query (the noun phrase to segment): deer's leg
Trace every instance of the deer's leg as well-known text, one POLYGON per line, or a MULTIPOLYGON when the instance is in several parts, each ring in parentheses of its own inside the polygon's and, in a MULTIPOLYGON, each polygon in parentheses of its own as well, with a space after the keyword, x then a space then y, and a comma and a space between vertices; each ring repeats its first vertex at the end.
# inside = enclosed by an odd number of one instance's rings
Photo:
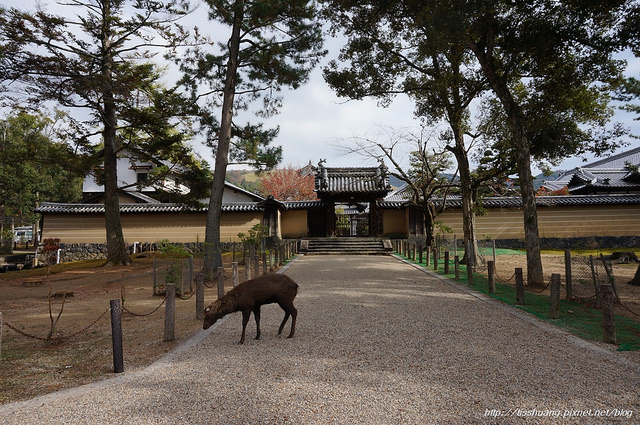
POLYGON ((290 335, 289 333, 288 338, 292 338, 294 336, 295 330, 296 321, 297 315, 297 310, 292 303, 291 308, 291 313, 292 321, 290 335))
POLYGON ((278 335, 280 335, 281 334, 286 322, 287 322, 288 318, 289 318, 290 314, 289 312, 285 310, 285 315, 283 320, 280 326, 278 331, 278 335))
POLYGON ((242 312, 243 316, 242 327, 242 332, 241 339, 238 344, 243 344, 245 339, 245 333, 247 324, 249 320, 251 311, 247 310, 242 312))
POLYGON ((286 322, 290 315, 292 318, 291 332, 288 337, 289 338, 293 337, 295 330, 295 326, 297 315, 297 311, 292 302, 288 304, 279 304, 285 312, 285 316, 280 326, 278 334, 280 334, 282 331, 286 322))
POLYGON ((256 322, 257 332, 255 339, 258 340, 259 340, 261 332, 260 331, 260 306, 256 306, 253 310, 254 316, 256 322))

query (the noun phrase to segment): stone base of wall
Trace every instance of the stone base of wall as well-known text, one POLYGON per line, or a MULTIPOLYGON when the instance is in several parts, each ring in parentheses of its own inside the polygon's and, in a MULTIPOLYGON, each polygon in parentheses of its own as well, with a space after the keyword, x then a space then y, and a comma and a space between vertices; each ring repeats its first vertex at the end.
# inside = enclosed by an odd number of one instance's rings
MULTIPOLYGON (((60 263, 76 261, 100 259, 106 259, 107 253, 106 244, 88 243, 75 243, 69 244, 61 243, 58 245, 60 252, 54 251, 43 252, 43 247, 39 246, 37 254, 37 263, 44 266, 58 263, 58 254, 60 263)), ((148 252, 160 251, 162 248, 162 244, 145 242, 126 245, 130 254, 148 252)), ((205 253, 206 244, 202 242, 190 242, 188 243, 176 243, 171 245, 183 246, 188 251, 192 253, 205 253)), ((222 252, 232 252, 235 246, 237 252, 242 252, 242 245, 238 242, 221 242, 222 252)), ((274 244, 274 241, 266 241, 269 248, 274 244)))

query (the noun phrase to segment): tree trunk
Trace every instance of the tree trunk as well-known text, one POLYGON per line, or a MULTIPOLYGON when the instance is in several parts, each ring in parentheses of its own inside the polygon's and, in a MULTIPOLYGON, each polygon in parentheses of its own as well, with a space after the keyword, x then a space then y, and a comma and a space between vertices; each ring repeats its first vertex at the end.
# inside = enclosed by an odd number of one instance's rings
POLYGON ((207 280, 212 280, 218 268, 222 266, 222 261, 220 239, 220 224, 222 211, 222 199, 228 161, 228 155, 230 143, 237 72, 240 41, 240 33, 244 10, 244 1, 235 2, 236 9, 234 13, 232 33, 229 43, 229 53, 223 97, 221 123, 216 152, 216 159, 206 225, 205 240, 206 248, 203 271, 207 280))
POLYGON ((539 240, 535 194, 533 187, 533 178, 531 172, 529 143, 524 126, 524 120, 521 109, 514 99, 504 78, 500 77, 493 67, 493 58, 475 43, 470 42, 471 47, 491 87, 503 106, 508 119, 508 124, 514 141, 515 159, 517 163, 523 208, 525 241, 527 260, 527 269, 528 285, 535 287, 542 287, 544 283, 539 240))
POLYGON ((455 146, 447 148, 455 155, 458 167, 461 189, 463 235, 465 250, 465 254, 461 261, 463 264, 467 264, 467 257, 470 253, 473 259, 473 264, 477 265, 477 257, 478 253, 477 240, 475 233, 475 200, 473 194, 472 182, 469 163, 464 144, 463 136, 460 125, 456 130, 454 128, 455 146), (471 246, 472 252, 468 253, 466 247, 471 246))
POLYGON ((640 286, 640 267, 639 265, 633 278, 633 279, 628 282, 627 283, 634 286, 640 286))
POLYGON ((117 123, 115 102, 111 85, 113 68, 113 60, 111 48, 110 32, 108 21, 111 17, 108 1, 104 2, 103 31, 103 60, 102 71, 106 86, 103 92, 104 111, 102 119, 103 123, 104 161, 104 185, 105 191, 104 196, 105 222, 107 245, 107 265, 129 265, 130 261, 124 239, 120 217, 117 189, 117 148, 116 133, 117 123))

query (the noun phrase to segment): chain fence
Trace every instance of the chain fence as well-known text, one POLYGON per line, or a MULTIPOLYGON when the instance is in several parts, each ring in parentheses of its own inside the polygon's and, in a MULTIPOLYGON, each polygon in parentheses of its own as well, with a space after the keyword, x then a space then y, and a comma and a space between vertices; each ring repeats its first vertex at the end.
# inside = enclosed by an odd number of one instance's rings
MULTIPOLYGON (((48 309, 50 322, 47 326, 48 336, 37 335, 32 331, 28 333, 26 324, 13 323, 5 314, 2 324, 19 335, 36 340, 59 343, 83 334, 101 322, 111 309, 108 307, 94 318, 88 318, 88 325, 78 330, 63 329, 65 314, 72 315, 83 314, 77 311, 69 311, 69 301, 76 297, 76 292, 84 292, 88 288, 101 288, 106 293, 101 297, 107 306, 114 288, 119 294, 123 314, 137 319, 147 317, 159 311, 166 301, 166 285, 170 283, 175 285, 177 298, 186 301, 192 298, 196 292, 195 281, 196 274, 202 271, 204 266, 204 255, 198 255, 179 258, 153 254, 148 260, 150 265, 112 273, 108 272, 100 273, 103 278, 96 280, 95 272, 79 271, 61 274, 52 274, 24 280, 23 286, 33 288, 33 297, 46 299, 41 308, 48 309), (148 308, 149 296, 158 297, 158 304, 148 308)), ((224 273, 228 278, 227 282, 235 284, 256 276, 272 271, 297 252, 297 241, 286 241, 282 246, 269 249, 262 249, 266 244, 257 245, 252 249, 249 245, 240 243, 227 244, 224 273), (229 264, 237 263, 235 274, 229 264), (231 277, 232 273, 236 275, 237 283, 231 277)), ((205 283, 207 288, 216 288, 215 275, 209 284, 205 283)))
MULTIPOLYGON (((635 304, 631 305, 620 298, 620 282, 625 280, 615 276, 614 271, 620 265, 612 264, 612 256, 602 255, 577 254, 569 251, 569 253, 547 254, 543 255, 543 269, 561 274, 563 296, 584 303, 591 304, 598 299, 601 284, 612 284, 617 305, 637 318, 640 317, 640 308, 635 304)), ((477 240, 477 245, 474 272, 488 275, 488 262, 493 261, 495 266, 494 271, 495 282, 516 285, 516 268, 523 268, 523 284, 527 286, 526 261, 526 251, 520 246, 510 246, 501 241, 497 244, 495 240, 486 238, 477 240), (510 267, 504 267, 507 261, 510 267), (514 260, 517 256, 522 258, 514 260)), ((429 255, 442 259, 448 250, 451 260, 457 255, 461 263, 464 263, 466 249, 463 240, 452 234, 438 234, 434 239, 434 247, 429 247, 429 255)), ((424 242, 417 240, 393 240, 398 253, 402 250, 403 243, 411 245, 416 244, 417 250, 426 248, 424 242)), ((529 292, 542 293, 549 289, 551 272, 549 272, 545 284, 542 288, 535 289, 529 288, 529 292)))

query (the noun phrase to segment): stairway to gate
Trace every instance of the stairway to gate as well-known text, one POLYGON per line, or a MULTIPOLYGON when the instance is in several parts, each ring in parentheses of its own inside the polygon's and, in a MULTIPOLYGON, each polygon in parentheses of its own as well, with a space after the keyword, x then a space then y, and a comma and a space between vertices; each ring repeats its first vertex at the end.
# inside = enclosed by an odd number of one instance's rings
POLYGON ((348 237, 341 238, 337 237, 330 237, 326 238, 315 238, 303 239, 301 242, 301 252, 310 255, 338 255, 342 254, 375 255, 388 255, 392 253, 392 246, 390 240, 386 239, 378 238, 348 237))

